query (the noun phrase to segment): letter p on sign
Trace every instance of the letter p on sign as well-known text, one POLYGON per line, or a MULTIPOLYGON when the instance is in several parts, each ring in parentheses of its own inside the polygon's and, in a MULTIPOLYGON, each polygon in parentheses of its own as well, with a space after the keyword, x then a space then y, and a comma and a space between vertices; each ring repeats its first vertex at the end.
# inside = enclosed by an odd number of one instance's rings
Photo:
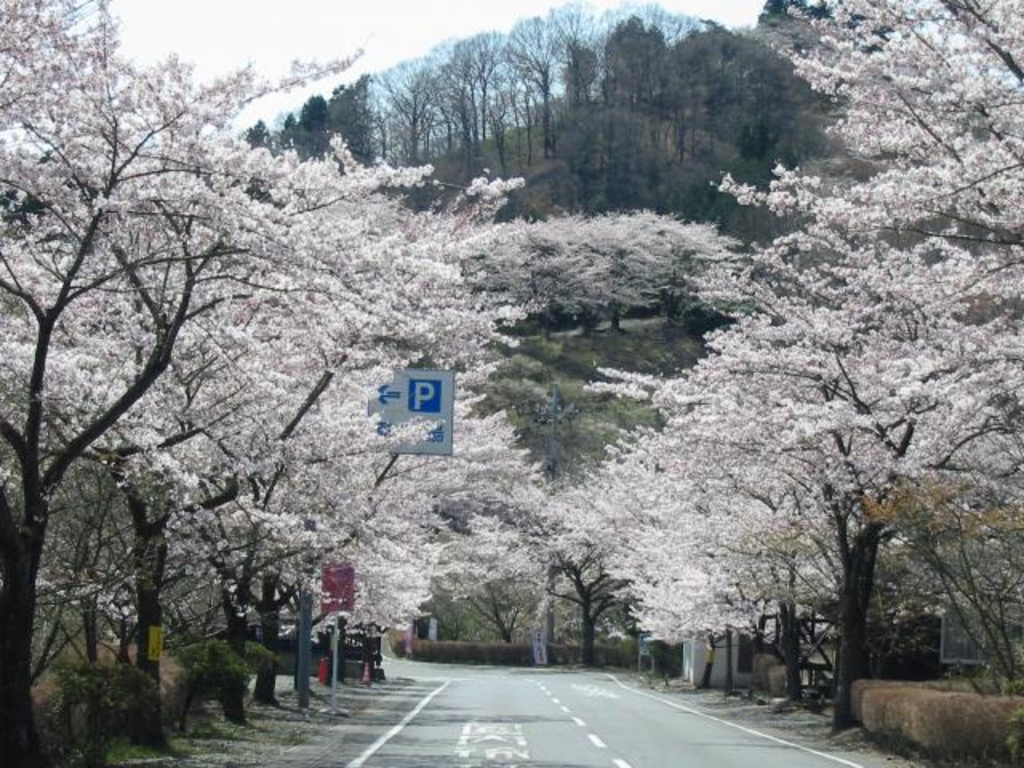
POLYGON ((423 379, 409 379, 408 410, 412 412, 425 413, 441 413, 442 381, 423 379))

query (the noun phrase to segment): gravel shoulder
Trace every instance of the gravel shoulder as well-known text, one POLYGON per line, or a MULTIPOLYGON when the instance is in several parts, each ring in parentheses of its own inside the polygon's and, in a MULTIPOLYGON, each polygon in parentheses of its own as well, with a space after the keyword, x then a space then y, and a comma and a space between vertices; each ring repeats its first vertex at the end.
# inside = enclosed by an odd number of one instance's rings
POLYGON ((352 684, 339 686, 336 709, 332 711, 330 689, 314 681, 311 686, 310 708, 301 709, 290 677, 279 677, 277 688, 278 706, 263 705, 249 700, 246 709, 247 723, 243 725, 228 723, 221 716, 216 703, 206 702, 190 717, 187 735, 168 734, 172 755, 123 760, 117 766, 146 766, 150 768, 246 768, 272 765, 301 764, 305 761, 301 754, 304 747, 323 742, 326 736, 337 742, 343 741, 345 726, 358 720, 364 722, 380 717, 390 719, 388 710, 402 707, 405 701, 403 693, 416 687, 414 681, 400 678, 367 686, 352 684))

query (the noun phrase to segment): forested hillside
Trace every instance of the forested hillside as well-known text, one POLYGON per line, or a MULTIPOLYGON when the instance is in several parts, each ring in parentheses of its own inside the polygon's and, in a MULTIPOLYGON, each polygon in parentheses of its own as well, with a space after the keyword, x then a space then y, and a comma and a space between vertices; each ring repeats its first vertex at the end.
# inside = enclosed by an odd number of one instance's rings
POLYGON ((367 162, 382 159, 396 165, 435 164, 438 180, 458 185, 482 173, 527 179, 505 214, 539 219, 560 212, 586 213, 646 209, 719 224, 725 232, 749 241, 771 238, 778 224, 762 212, 743 209, 716 187, 725 172, 744 182, 764 182, 777 162, 791 167, 827 152, 822 129, 829 107, 792 73, 792 66, 771 45, 800 32, 801 25, 786 16, 786 1, 768 3, 757 29, 737 32, 651 7, 627 15, 590 16, 579 7, 566 6, 543 18, 523 19, 509 34, 485 33, 441 46, 430 55, 336 89, 329 97, 313 96, 273 132, 260 122, 247 133, 252 143, 295 148, 303 157, 322 154, 332 133, 344 136, 356 157, 367 162))

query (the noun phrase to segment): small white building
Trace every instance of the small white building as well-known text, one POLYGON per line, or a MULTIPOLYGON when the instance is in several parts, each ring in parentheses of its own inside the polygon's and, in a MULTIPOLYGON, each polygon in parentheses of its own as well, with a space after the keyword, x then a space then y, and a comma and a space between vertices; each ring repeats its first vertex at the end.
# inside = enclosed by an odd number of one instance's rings
POLYGON ((709 648, 708 637, 683 640, 682 680, 695 686, 701 684, 709 659, 713 658, 710 687, 724 690, 727 686, 727 675, 728 663, 731 658, 733 688, 751 688, 753 677, 753 642, 749 636, 739 633, 730 633, 731 648, 727 647, 725 636, 716 636, 714 649, 709 648))

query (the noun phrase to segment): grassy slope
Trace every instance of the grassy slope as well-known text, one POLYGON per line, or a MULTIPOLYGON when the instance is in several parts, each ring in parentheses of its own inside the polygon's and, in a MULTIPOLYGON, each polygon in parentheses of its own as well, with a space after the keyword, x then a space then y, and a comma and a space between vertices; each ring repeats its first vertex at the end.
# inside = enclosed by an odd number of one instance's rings
POLYGON ((506 409, 519 431, 523 445, 529 448, 538 461, 543 459, 547 427, 538 420, 538 410, 547 402, 552 384, 557 384, 566 406, 576 413, 565 422, 562 442, 565 459, 565 471, 572 474, 601 459, 605 447, 625 431, 641 426, 658 426, 657 414, 644 404, 608 395, 585 392, 587 383, 604 380, 598 369, 609 368, 659 375, 670 375, 693 365, 702 353, 701 341, 677 326, 666 324, 660 317, 646 320, 626 321, 622 331, 601 330, 586 335, 577 331, 521 338, 519 346, 508 350, 508 358, 499 375, 488 389, 488 402, 494 410, 506 409))

